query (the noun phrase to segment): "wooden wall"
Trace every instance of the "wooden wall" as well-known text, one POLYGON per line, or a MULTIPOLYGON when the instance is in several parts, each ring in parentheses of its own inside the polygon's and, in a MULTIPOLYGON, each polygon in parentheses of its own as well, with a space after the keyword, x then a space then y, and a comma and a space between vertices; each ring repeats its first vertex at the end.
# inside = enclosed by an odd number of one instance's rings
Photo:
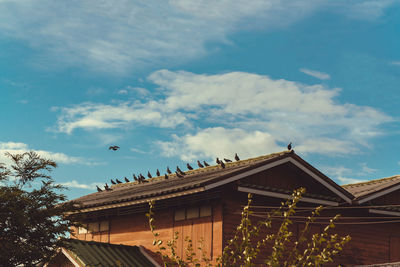
MULTIPOLYGON (((194 251, 198 253, 199 242, 203 239, 203 247, 208 256, 215 261, 217 257, 221 255, 222 247, 222 206, 218 200, 210 204, 212 208, 211 216, 177 221, 174 220, 174 209, 162 210, 155 211, 155 221, 156 231, 160 233, 159 238, 164 241, 164 245, 168 241, 173 239, 175 231, 179 233, 179 238, 177 242, 177 248, 178 256, 183 257, 188 243, 183 240, 188 236, 193 240, 194 251)), ((109 231, 105 232, 80 234, 76 234, 75 238, 82 240, 90 241, 107 242, 115 244, 134 245, 141 245, 155 252, 157 248, 153 245, 153 236, 149 229, 148 220, 144 213, 139 213, 129 215, 112 217, 109 222, 109 231)))

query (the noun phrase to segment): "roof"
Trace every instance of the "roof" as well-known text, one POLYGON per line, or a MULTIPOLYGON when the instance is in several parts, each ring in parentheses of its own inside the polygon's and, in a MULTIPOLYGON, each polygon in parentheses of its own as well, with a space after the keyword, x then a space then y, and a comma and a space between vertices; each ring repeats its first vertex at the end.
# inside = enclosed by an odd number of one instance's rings
POLYGON ((368 201, 389 193, 395 190, 400 189, 400 175, 397 175, 389 177, 363 182, 352 184, 343 185, 341 186, 355 196, 355 200, 361 203, 368 201))
POLYGON ((147 179, 148 183, 141 183, 133 182, 118 184, 111 187, 111 191, 96 192, 73 200, 81 203, 83 212, 91 210, 116 207, 122 203, 131 205, 146 202, 151 198, 167 198, 200 192, 232 181, 238 177, 242 178, 249 175, 253 172, 263 169, 263 166, 276 166, 291 161, 306 171, 316 179, 348 202, 354 197, 349 193, 302 159, 292 151, 285 151, 234 162, 226 163, 225 169, 218 165, 186 171, 184 177, 180 178, 173 174, 166 180, 163 176, 147 179))
POLYGON ((135 246, 119 245, 89 241, 85 241, 74 239, 69 239, 67 243, 71 246, 68 249, 64 248, 63 253, 77 266, 96 266, 113 267, 117 266, 142 267, 153 267, 158 265, 145 251, 142 247, 135 246))

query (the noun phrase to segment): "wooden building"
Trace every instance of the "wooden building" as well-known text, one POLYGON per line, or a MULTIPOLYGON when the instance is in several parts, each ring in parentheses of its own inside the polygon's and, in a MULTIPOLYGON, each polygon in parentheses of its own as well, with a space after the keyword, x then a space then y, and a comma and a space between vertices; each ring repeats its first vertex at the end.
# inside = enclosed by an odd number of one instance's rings
MULTIPOLYGON (((350 266, 385 263, 400 261, 400 176, 396 176, 352 185, 340 186, 301 158, 291 150, 278 153, 226 163, 224 167, 217 165, 186 171, 183 178, 171 173, 166 180, 165 175, 148 179, 141 183, 135 182, 123 183, 112 186, 112 190, 94 193, 75 199, 83 205, 79 217, 85 226, 75 230, 77 239, 84 240, 144 247, 154 251, 153 240, 145 214, 149 208, 148 202, 155 199, 155 224, 162 240, 171 240, 175 232, 180 232, 180 237, 177 244, 178 254, 182 255, 185 245, 182 237, 190 236, 196 249, 199 240, 203 239, 203 246, 213 260, 220 256, 227 241, 233 234, 239 222, 243 205, 247 202, 247 194, 252 192, 255 206, 267 209, 279 206, 283 199, 287 199, 295 188, 305 187, 307 191, 300 203, 301 207, 315 207, 319 205, 327 206, 325 211, 312 227, 312 231, 320 231, 325 225, 328 217, 339 213, 343 216, 337 223, 336 232, 342 235, 348 234, 353 238, 334 263, 350 266)), ((297 235, 304 222, 304 214, 294 218, 293 231, 297 235)), ((258 215, 254 220, 263 216, 260 208, 258 215)), ((279 225, 278 217, 275 225, 279 225)))

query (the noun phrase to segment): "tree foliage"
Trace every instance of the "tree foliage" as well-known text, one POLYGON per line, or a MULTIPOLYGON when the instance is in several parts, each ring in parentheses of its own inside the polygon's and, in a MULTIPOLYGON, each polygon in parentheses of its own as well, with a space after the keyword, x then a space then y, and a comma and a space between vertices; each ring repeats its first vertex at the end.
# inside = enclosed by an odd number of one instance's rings
POLYGON ((70 232, 70 226, 76 225, 67 217, 63 216, 64 214, 75 211, 76 207, 73 202, 66 202, 66 196, 60 193, 60 190, 66 189, 63 186, 56 184, 49 174, 57 166, 55 162, 51 160, 43 158, 36 153, 32 151, 19 154, 15 154, 5 153, 12 161, 11 167, 0 163, 0 258, 1 266, 34 266, 39 263, 45 262, 56 252, 56 248, 65 245, 63 237, 70 232))
MULTIPOLYGON (((255 224, 251 218, 253 214, 251 209, 252 199, 251 193, 248 196, 248 202, 241 214, 241 220, 233 236, 225 246, 222 254, 217 260, 215 266, 246 266, 244 267, 256 266, 256 262, 262 261, 266 266, 278 267, 283 266, 287 267, 304 266, 320 266, 325 263, 332 262, 334 257, 339 254, 342 250, 346 243, 350 241, 350 236, 340 236, 331 231, 335 227, 334 222, 339 218, 339 214, 331 218, 322 232, 309 235, 310 224, 313 223, 323 208, 322 206, 318 207, 308 216, 303 229, 297 238, 289 228, 292 223, 291 217, 296 213, 297 205, 305 191, 305 188, 299 188, 293 192, 292 196, 277 209, 272 211, 268 211, 266 218, 257 220, 255 224), (272 231, 272 222, 274 218, 280 218, 280 228, 275 232, 272 231), (269 248, 270 253, 264 255, 261 251, 265 248, 269 248)), ((156 231, 153 212, 154 202, 150 202, 150 211, 145 215, 148 217, 150 229, 154 237, 153 245, 157 246, 159 254, 162 256, 165 266, 212 266, 211 259, 207 258, 201 243, 199 249, 202 255, 200 259, 196 258, 196 254, 193 250, 192 240, 188 237, 185 238, 186 244, 185 257, 178 257, 176 250, 176 242, 180 233, 176 232, 173 239, 168 241, 166 245, 159 238, 159 233, 156 231)))

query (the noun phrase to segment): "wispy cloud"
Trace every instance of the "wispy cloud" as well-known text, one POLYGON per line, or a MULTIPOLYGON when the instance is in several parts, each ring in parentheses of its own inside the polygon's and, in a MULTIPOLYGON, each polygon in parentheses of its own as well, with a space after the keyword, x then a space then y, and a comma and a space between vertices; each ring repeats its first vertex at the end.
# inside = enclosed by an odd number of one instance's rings
POLYGON ((71 180, 73 181, 69 181, 61 183, 60 184, 69 188, 76 188, 81 189, 94 190, 96 189, 96 185, 101 185, 104 183, 93 183, 87 184, 81 183, 75 180, 71 180))
POLYGON ((44 157, 55 161, 62 164, 82 164, 89 165, 96 164, 95 162, 91 162, 80 157, 69 156, 63 153, 47 151, 45 150, 38 150, 30 148, 28 144, 23 143, 19 142, 0 142, 0 162, 3 163, 10 164, 10 159, 4 154, 7 152, 14 154, 18 154, 26 152, 32 150, 44 157))
POLYGON ((358 176, 354 175, 354 171, 348 168, 346 168, 342 166, 330 167, 325 167, 327 166, 321 168, 324 170, 324 171, 341 185, 348 184, 358 183, 366 181, 367 180, 354 178, 348 177, 351 176, 356 177, 358 176))
POLYGON ((356 153, 363 147, 368 147, 369 139, 382 134, 380 127, 383 123, 392 121, 391 117, 372 107, 337 102, 335 98, 339 95, 340 90, 336 88, 331 89, 319 84, 310 85, 282 79, 274 80, 267 76, 241 72, 235 72, 213 75, 197 74, 181 71, 160 70, 150 75, 148 79, 159 87, 154 97, 140 102, 136 101, 111 104, 84 103, 69 107, 61 108, 56 127, 56 131, 70 134, 76 129, 94 130, 147 126, 178 129, 184 134, 157 143, 162 147, 165 155, 176 156, 186 159, 193 159, 195 155, 213 156, 222 152, 229 154, 236 152, 251 156, 279 150, 289 141, 293 141, 296 151, 307 153, 337 154, 356 153), (214 125, 200 128, 205 123, 214 125), (248 149, 244 141, 249 145, 248 149))
POLYGON ((316 78, 322 80, 326 80, 331 78, 329 74, 321 72, 314 70, 307 69, 305 68, 301 68, 300 71, 308 75, 316 78))
POLYGON ((38 52, 37 60, 47 60, 44 65, 75 65, 109 73, 127 73, 133 70, 155 65, 161 62, 165 64, 177 64, 207 54, 206 43, 210 42, 221 43, 229 43, 229 35, 238 31, 261 27, 265 29, 285 26, 321 10, 351 15, 358 18, 374 19, 382 15, 385 8, 393 2, 384 0, 348 1, 300 0, 264 1, 260 0, 218 1, 205 0, 197 1, 174 0, 170 1, 149 1, 145 2, 124 0, 115 5, 105 0, 72 1, 68 3, 46 0, 23 0, 19 1, 3 0, 0 4, 0 23, 1 35, 21 40, 38 52))

